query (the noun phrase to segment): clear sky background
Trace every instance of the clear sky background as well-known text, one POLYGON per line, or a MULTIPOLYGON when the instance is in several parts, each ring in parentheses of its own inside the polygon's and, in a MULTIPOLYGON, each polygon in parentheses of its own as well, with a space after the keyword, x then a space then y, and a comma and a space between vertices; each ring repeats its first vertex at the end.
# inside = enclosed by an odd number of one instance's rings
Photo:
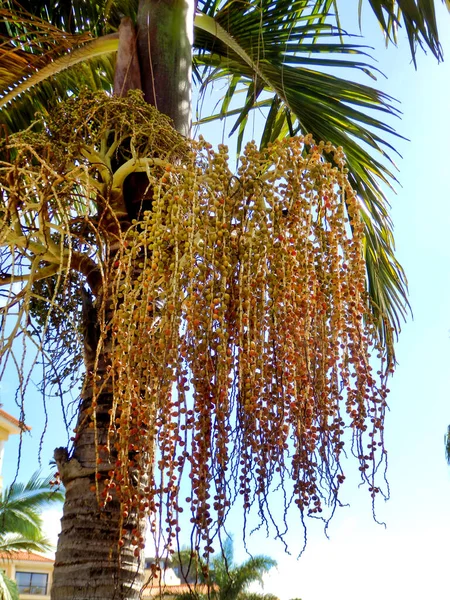
MULTIPOLYGON (((302 546, 303 532, 299 522, 291 519, 288 540, 292 555, 286 555, 282 545, 259 534, 249 539, 249 550, 255 554, 264 553, 276 559, 279 565, 266 580, 264 591, 273 593, 283 600, 297 597, 306 600, 399 600, 450 599, 448 552, 450 536, 450 470, 445 461, 443 439, 450 417, 450 15, 439 5, 440 28, 446 61, 439 65, 432 56, 418 55, 418 71, 413 69, 405 36, 400 33, 400 48, 385 49, 381 35, 373 23, 367 7, 363 16, 363 31, 381 70, 389 79, 380 77, 376 85, 399 100, 404 119, 395 123, 398 132, 409 138, 409 142, 398 140, 395 144, 404 158, 398 160, 400 186, 391 197, 397 254, 407 273, 414 318, 405 323, 397 349, 398 367, 391 382, 386 430, 386 444, 389 454, 389 479, 391 494, 390 502, 378 501, 377 516, 387 524, 386 529, 372 520, 369 493, 350 481, 344 488, 344 498, 351 506, 340 509, 330 525, 328 540, 316 522, 311 524, 307 549, 299 561, 295 558, 302 546)), ((27 422, 33 426, 32 435, 24 438, 19 479, 24 480, 37 468, 40 437, 44 425, 42 403, 30 383, 27 422)), ((48 409, 50 422, 42 448, 42 465, 46 470, 54 448, 67 442, 58 407, 52 404, 48 409)), ((3 476, 6 484, 14 478, 18 441, 12 437, 7 444, 3 476)), ((18 417, 19 411, 14 402, 14 380, 2 380, 0 400, 7 411, 18 417)), ((246 560, 237 519, 234 534, 236 560, 246 560)), ((213 142, 221 141, 221 125, 216 124, 206 136, 213 142)), ((51 511, 47 519, 51 531, 55 533, 58 515, 51 511)), ((343 25, 350 31, 358 32, 348 15, 343 25)), ((372 81, 365 77, 364 82, 371 86, 372 81)))

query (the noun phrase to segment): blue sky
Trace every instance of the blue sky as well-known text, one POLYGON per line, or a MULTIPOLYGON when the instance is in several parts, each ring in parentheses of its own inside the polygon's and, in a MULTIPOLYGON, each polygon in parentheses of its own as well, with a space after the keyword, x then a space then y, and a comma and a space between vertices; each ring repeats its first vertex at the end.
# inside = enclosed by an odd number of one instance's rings
MULTIPOLYGON (((439 7, 441 34, 447 61, 439 65, 433 57, 419 53, 417 72, 411 63, 406 39, 400 33, 400 48, 385 50, 382 38, 366 12, 363 29, 378 61, 377 66, 389 77, 376 82, 382 89, 399 100, 404 119, 394 125, 410 142, 400 140, 395 143, 404 158, 398 160, 400 187, 390 196, 398 257, 407 273, 414 318, 405 323, 397 348, 398 367, 391 382, 386 432, 386 444, 389 454, 390 501, 378 503, 378 517, 387 523, 386 529, 373 521, 368 493, 351 482, 344 490, 344 498, 351 506, 341 509, 332 522, 327 540, 318 524, 311 524, 307 549, 299 561, 294 559, 302 545, 302 526, 292 518, 288 538, 293 555, 287 557, 281 544, 257 535, 249 539, 249 549, 254 553, 268 554, 278 560, 280 566, 267 579, 265 591, 274 593, 282 600, 299 597, 303 600, 376 600, 448 598, 448 541, 450 537, 450 469, 445 462, 443 437, 450 420, 450 215, 449 199, 450 163, 449 157, 450 135, 449 101, 450 91, 450 16, 443 7, 439 7)), ((40 436, 43 427, 42 404, 31 383, 26 419, 33 427, 32 436, 24 440, 20 479, 26 479, 36 467, 40 436)), ((50 424, 43 444, 42 457, 43 467, 48 464, 54 447, 65 444, 66 438, 57 407, 50 406, 50 424)), ((3 475, 6 483, 12 480, 16 466, 17 440, 11 438, 7 445, 3 475)), ((18 410, 14 403, 14 381, 3 378, 0 400, 6 410, 17 416, 18 410)), ((236 558, 243 561, 246 557, 237 522, 234 532, 236 558)))

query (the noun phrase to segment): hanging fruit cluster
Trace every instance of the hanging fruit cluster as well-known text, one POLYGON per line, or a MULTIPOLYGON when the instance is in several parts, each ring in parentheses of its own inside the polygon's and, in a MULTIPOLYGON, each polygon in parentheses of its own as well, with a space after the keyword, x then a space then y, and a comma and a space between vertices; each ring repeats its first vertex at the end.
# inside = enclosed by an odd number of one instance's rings
MULTIPOLYGON (((45 335, 36 345, 45 360, 65 343, 61 332, 74 326, 84 341, 87 370, 83 399, 97 445, 98 470, 95 487, 104 503, 120 500, 124 526, 129 514, 150 518, 153 530, 163 531, 169 549, 182 521, 180 514, 187 503, 194 534, 194 546, 207 555, 236 497, 241 497, 245 515, 254 504, 261 519, 273 520, 270 492, 279 488, 286 507, 295 502, 303 516, 319 516, 328 504, 333 512, 344 477, 342 462, 346 442, 357 457, 361 474, 373 498, 380 491, 374 478, 385 459, 383 428, 389 370, 370 312, 363 255, 364 230, 357 198, 348 181, 342 151, 308 136, 289 139, 260 150, 249 143, 235 175, 229 170, 227 150, 223 145, 215 152, 205 141, 189 142, 172 130, 168 122, 135 91, 126 98, 109 98, 102 94, 85 94, 64 104, 34 129, 2 142, 0 149, 1 218, 0 227, 2 282, 10 285, 4 312, 13 307, 19 316, 17 327, 2 326, 3 356, 11 355, 19 330, 30 336, 29 324, 39 318, 45 335), (137 220, 132 220, 124 192, 126 178, 136 170, 147 174, 146 210, 136 209, 137 220), (88 283, 95 298, 81 294, 80 277, 88 283), (85 332, 89 314, 96 314, 99 322, 85 332), (373 371, 372 351, 380 361, 379 371, 373 371), (50 294, 38 283, 48 281, 50 294)), ((138 552, 144 541, 137 529, 132 533, 138 552)), ((60 372, 57 359, 47 372, 60 372)), ((76 443, 86 422, 77 424, 76 443)))
POLYGON ((363 231, 357 198, 347 181, 342 151, 307 138, 288 139, 261 151, 249 143, 235 177, 229 172, 227 150, 223 145, 216 153, 204 140, 195 145, 189 158, 181 164, 168 164, 163 174, 148 177, 153 193, 152 210, 130 229, 115 263, 115 291, 110 299, 112 343, 110 374, 115 389, 111 423, 118 461, 109 482, 114 484, 127 513, 137 505, 143 513, 162 516, 169 544, 179 529, 180 496, 186 471, 190 482, 189 505, 198 547, 212 553, 212 538, 225 519, 235 494, 241 495, 245 513, 255 501, 262 515, 271 489, 290 480, 293 498, 303 515, 322 513, 324 487, 334 503, 344 476, 340 464, 346 428, 350 428, 363 479, 368 482, 373 496, 378 490, 372 478, 384 457, 383 422, 386 405, 385 370, 373 373, 369 354, 373 347, 381 353, 368 313, 362 245, 363 231), (129 478, 141 479, 141 485, 134 485, 129 478))

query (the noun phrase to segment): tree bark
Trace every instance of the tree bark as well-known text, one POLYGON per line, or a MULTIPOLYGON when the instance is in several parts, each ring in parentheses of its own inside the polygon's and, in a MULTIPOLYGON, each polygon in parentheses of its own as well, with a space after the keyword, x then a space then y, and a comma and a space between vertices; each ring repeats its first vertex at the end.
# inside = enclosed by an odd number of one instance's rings
POLYGON ((191 121, 191 85, 194 0, 140 0, 137 19, 138 33, 137 42, 142 81, 142 87, 146 101, 173 120, 175 129, 186 137, 190 137, 191 121))
POLYGON ((56 558, 51 596, 52 600, 134 600, 139 598, 143 582, 144 555, 142 549, 132 543, 132 531, 138 529, 145 532, 145 522, 139 519, 135 510, 123 519, 120 503, 112 492, 109 497, 111 501, 105 502, 105 488, 103 483, 114 466, 114 450, 110 454, 103 451, 107 442, 110 423, 110 410, 113 404, 113 389, 107 375, 109 341, 104 346, 104 354, 98 357, 98 363, 95 373, 97 385, 103 384, 103 392, 93 401, 93 382, 90 374, 94 371, 94 364, 99 337, 97 311, 91 295, 83 291, 83 329, 85 360, 87 379, 84 386, 77 423, 73 438, 73 451, 70 457, 66 448, 56 448, 54 455, 66 493, 56 558), (92 415, 95 409, 96 427, 92 427, 92 415), (119 546, 120 537, 124 541, 123 546, 119 546))
MULTIPOLYGON (((122 520, 120 503, 114 497, 101 508, 102 483, 111 467, 108 461, 114 458, 103 457, 97 450, 106 443, 114 390, 107 386, 93 407, 92 385, 87 384, 84 390, 79 413, 72 455, 69 457, 66 449, 55 449, 55 457, 66 492, 61 532, 58 543, 51 596, 52 600, 133 600, 138 598, 143 582, 143 549, 132 545, 132 530, 145 531, 145 523, 132 513, 122 520), (91 427, 93 409, 96 415, 96 429, 91 427), (124 543, 120 548, 118 543, 122 536, 124 543)), ((134 26, 128 18, 121 23, 118 55, 113 92, 122 96, 130 89, 142 87, 147 101, 172 118, 176 129, 186 136, 190 134, 191 116, 191 80, 193 13, 193 0, 139 0, 137 46, 134 26)), ((85 359, 88 378, 96 352, 93 341, 96 337, 95 308, 93 303, 87 310, 85 359)), ((100 358, 96 376, 105 376, 108 359, 107 354, 100 358)), ((136 198, 130 198, 129 217, 136 198)), ((131 185, 132 193, 140 187, 131 185)))
MULTIPOLYGON (((102 508, 100 506, 102 483, 110 467, 107 463, 97 464, 93 429, 89 427, 92 397, 83 400, 80 412, 73 456, 69 459, 65 448, 55 449, 55 456, 60 474, 66 490, 62 527, 57 549, 51 598, 55 600, 88 600, 99 599, 129 600, 138 598, 143 582, 143 553, 135 554, 135 547, 131 545, 131 530, 140 526, 135 513, 130 515, 122 524, 120 503, 114 498, 102 508), (118 541, 122 533, 122 528, 126 530, 124 547, 119 548, 118 541), (100 494, 98 498, 95 488, 97 483, 100 494)), ((97 434, 99 443, 106 441, 106 433, 109 420, 108 410, 112 403, 112 394, 103 394, 97 402, 97 434)))
POLYGON ((122 19, 119 29, 119 47, 117 55, 113 88, 114 94, 121 96, 125 96, 130 89, 142 89, 139 62, 137 51, 135 26, 130 18, 127 17, 122 19))

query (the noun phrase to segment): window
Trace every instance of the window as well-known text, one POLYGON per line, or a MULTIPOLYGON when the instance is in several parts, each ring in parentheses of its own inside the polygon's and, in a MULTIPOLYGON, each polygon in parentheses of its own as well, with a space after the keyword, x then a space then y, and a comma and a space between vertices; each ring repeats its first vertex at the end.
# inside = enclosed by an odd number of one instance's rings
POLYGON ((23 572, 17 571, 16 574, 16 581, 20 594, 47 595, 48 578, 48 574, 40 573, 23 572))

